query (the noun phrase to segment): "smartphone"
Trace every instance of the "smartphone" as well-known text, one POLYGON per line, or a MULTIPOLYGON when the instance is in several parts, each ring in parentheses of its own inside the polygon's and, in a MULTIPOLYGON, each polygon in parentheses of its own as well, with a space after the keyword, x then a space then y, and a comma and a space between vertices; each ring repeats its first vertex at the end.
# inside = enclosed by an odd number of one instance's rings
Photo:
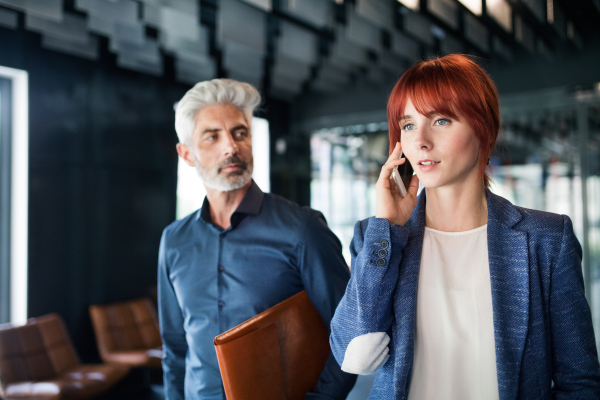
MULTIPOLYGON (((412 166, 406 157, 405 163, 394 168, 393 167, 392 176, 399 190, 400 194, 402 198, 406 197, 408 188, 410 184, 414 171, 412 166)), ((403 152, 400 152, 398 158, 399 160, 402 156, 403 152)))

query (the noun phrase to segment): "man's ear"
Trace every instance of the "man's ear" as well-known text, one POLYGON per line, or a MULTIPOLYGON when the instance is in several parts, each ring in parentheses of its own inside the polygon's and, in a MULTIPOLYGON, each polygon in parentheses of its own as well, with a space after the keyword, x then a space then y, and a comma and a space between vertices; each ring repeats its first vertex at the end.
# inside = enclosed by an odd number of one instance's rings
POLYGON ((186 144, 178 143, 176 146, 177 151, 179 155, 189 166, 193 167, 195 166, 192 153, 191 152, 189 148, 186 144))

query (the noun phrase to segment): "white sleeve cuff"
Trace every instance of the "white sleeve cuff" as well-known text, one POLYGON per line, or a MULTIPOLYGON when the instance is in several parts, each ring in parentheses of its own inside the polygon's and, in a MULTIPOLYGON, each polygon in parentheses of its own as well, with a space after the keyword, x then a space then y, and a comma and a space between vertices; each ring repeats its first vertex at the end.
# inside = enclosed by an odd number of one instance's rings
POLYGON ((388 346, 390 339, 388 335, 384 332, 373 332, 356 337, 350 342, 346 350, 343 362, 341 368, 344 372, 361 375, 369 375, 374 373, 386 363, 389 358, 389 350, 388 346))

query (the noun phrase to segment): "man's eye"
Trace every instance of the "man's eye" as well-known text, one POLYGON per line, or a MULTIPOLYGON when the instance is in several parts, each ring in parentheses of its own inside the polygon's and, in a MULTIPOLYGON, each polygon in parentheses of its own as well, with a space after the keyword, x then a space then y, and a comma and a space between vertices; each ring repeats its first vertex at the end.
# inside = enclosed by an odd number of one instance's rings
POLYGON ((211 135, 206 138, 207 141, 213 141, 217 139, 217 135, 215 134, 216 135, 211 135))
POLYGON ((238 131, 237 133, 236 131, 236 136, 242 138, 247 136, 247 132, 245 131, 238 131))

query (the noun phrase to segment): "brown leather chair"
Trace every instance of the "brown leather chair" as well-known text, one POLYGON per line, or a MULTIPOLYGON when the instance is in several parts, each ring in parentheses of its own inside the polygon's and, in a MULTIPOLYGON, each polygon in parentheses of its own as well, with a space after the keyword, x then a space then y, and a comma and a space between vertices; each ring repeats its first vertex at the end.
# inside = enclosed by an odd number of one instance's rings
POLYGON ((99 365, 81 364, 60 315, 54 313, 28 320, 26 325, 15 327, 8 324, 0 327, 0 395, 5 399, 83 399, 92 397, 108 389, 124 377, 130 371, 127 367, 103 364, 99 365))
POLYGON ((149 299, 143 298, 130 301, 100 306, 96 305, 90 306, 90 313, 96 337, 97 344, 101 358, 104 362, 131 366, 140 366, 161 367, 162 349, 162 343, 158 326, 158 321, 154 307, 149 299))

